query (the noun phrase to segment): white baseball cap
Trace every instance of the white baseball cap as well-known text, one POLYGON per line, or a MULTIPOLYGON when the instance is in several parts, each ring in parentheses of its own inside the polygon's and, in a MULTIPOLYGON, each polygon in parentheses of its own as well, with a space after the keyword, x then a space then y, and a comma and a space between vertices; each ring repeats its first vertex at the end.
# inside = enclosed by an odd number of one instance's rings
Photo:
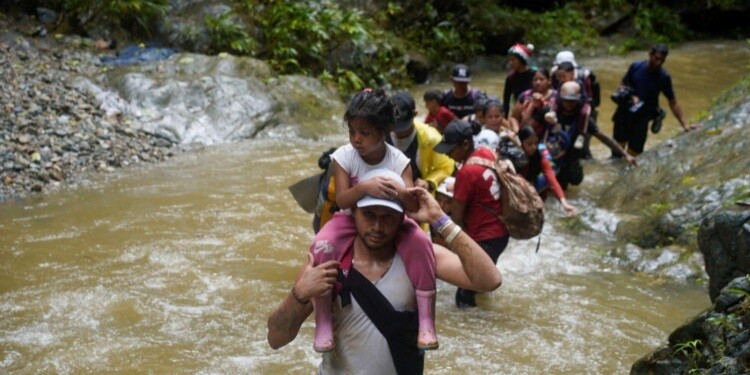
POLYGON ((554 63, 556 65, 558 65, 564 62, 568 62, 572 63, 574 67, 578 67, 577 66, 573 52, 566 50, 562 51, 560 51, 556 56, 554 63))
POLYGON ((500 140, 499 134, 493 130, 487 129, 482 129, 473 139, 475 148, 477 148, 480 146, 484 146, 488 147, 493 150, 495 150, 498 148, 500 140))
POLYGON ((455 177, 446 177, 440 184, 436 190, 439 193, 443 194, 452 198, 453 196, 453 185, 455 185, 455 177))
MULTIPOLYGON (((403 207, 400 201, 393 199, 378 198, 366 195, 357 202, 357 207, 362 208, 372 206, 382 206, 390 208, 399 212, 404 212, 403 207)), ((394 181, 398 185, 404 188, 405 184, 401 176, 390 170, 383 168, 378 168, 368 172, 360 179, 360 183, 376 177, 385 177, 394 181)))

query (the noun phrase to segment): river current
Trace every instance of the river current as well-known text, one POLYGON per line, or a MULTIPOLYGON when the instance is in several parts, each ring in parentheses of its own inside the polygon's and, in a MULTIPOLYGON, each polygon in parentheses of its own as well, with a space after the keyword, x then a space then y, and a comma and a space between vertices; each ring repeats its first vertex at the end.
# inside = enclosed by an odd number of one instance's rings
MULTIPOLYGON (((142 373, 248 374, 313 374, 321 357, 312 350, 313 319, 307 320, 296 340, 280 350, 270 350, 266 341, 266 317, 289 290, 312 237, 309 215, 297 206, 286 187, 318 171, 316 161, 321 151, 346 142, 343 124, 340 136, 313 141, 298 139, 267 139, 207 147, 160 164, 119 171, 75 189, 0 205, 0 372, 17 374, 142 373)), ((625 271, 604 255, 616 246, 612 234, 618 217, 594 206, 599 195, 606 194, 606 181, 625 167, 607 160, 609 152, 599 141, 592 141, 595 161, 586 163, 586 181, 567 193, 589 229, 572 234, 560 207, 553 199, 547 202, 548 217, 537 253, 536 240, 512 241, 498 262, 504 284, 494 292, 478 296, 479 308, 459 311, 453 304, 454 286, 438 283, 437 326, 441 349, 426 353, 426 374, 626 374, 634 361, 664 343, 669 332, 710 305, 704 285, 625 271)), ((671 51, 665 66, 673 76, 676 93, 688 119, 706 110, 714 97, 748 72, 748 45, 743 42, 713 41, 687 44, 671 51)), ((602 85, 601 129, 610 135, 613 105, 608 98, 631 61, 646 58, 646 51, 621 56, 589 59, 581 55, 576 59, 595 71, 602 85)), ((500 96, 505 72, 483 70, 474 74, 473 85, 500 96)), ((650 134, 646 148, 679 134, 677 122, 670 112, 660 135, 650 134)), ((411 89, 418 100, 428 87, 448 88, 447 80, 411 89)), ((417 100, 420 113, 424 115, 423 101, 417 100)))

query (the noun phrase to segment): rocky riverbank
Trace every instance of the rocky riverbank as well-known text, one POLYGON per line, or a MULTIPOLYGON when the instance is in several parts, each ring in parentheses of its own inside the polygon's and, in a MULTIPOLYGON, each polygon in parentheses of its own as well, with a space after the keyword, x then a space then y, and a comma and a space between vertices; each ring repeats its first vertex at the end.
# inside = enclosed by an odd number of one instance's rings
POLYGON ((71 78, 79 76, 94 77, 106 69, 99 60, 93 41, 71 36, 48 36, 39 38, 24 34, 20 29, 0 17, 0 76, 3 80, 0 90, 0 201, 23 198, 32 193, 42 193, 68 186, 78 185, 93 173, 108 173, 120 168, 147 162, 163 161, 179 152, 180 148, 173 140, 141 130, 126 117, 103 111, 95 97, 71 85, 71 78))

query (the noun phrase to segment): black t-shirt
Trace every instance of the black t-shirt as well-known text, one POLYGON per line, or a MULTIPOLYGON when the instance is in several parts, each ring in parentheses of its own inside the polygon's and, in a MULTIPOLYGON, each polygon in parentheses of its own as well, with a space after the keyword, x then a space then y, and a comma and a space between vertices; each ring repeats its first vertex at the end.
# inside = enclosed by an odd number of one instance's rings
POLYGON ((530 68, 526 71, 521 73, 515 71, 511 73, 506 77, 503 98, 503 110, 506 115, 508 115, 511 104, 515 102, 525 90, 531 89, 533 78, 536 72, 536 69, 530 68))
POLYGON ((457 118, 461 119, 474 113, 474 106, 476 99, 481 93, 476 89, 472 88, 467 95, 461 98, 456 97, 453 90, 446 91, 443 96, 442 105, 448 108, 455 114, 457 118))

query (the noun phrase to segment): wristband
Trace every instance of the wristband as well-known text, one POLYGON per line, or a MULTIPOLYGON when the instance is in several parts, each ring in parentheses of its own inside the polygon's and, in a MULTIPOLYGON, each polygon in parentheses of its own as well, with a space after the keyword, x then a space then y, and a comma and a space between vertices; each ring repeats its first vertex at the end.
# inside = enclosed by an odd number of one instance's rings
POLYGON ((303 300, 299 297, 297 295, 293 285, 290 292, 294 299, 299 303, 303 305, 306 305, 311 301, 307 300, 308 301, 303 300))
POLYGON ((454 228, 451 232, 445 239, 447 244, 450 245, 452 242, 457 236, 461 231, 461 227, 457 225, 456 224, 454 228))
POLYGON ((438 234, 439 232, 442 236, 447 229, 448 229, 451 224, 453 224, 455 223, 451 220, 449 220, 443 225, 439 228, 438 229, 438 234))
POLYGON ((435 230, 439 232, 442 227, 446 224, 446 222, 450 221, 450 216, 446 214, 443 214, 431 227, 435 230))

